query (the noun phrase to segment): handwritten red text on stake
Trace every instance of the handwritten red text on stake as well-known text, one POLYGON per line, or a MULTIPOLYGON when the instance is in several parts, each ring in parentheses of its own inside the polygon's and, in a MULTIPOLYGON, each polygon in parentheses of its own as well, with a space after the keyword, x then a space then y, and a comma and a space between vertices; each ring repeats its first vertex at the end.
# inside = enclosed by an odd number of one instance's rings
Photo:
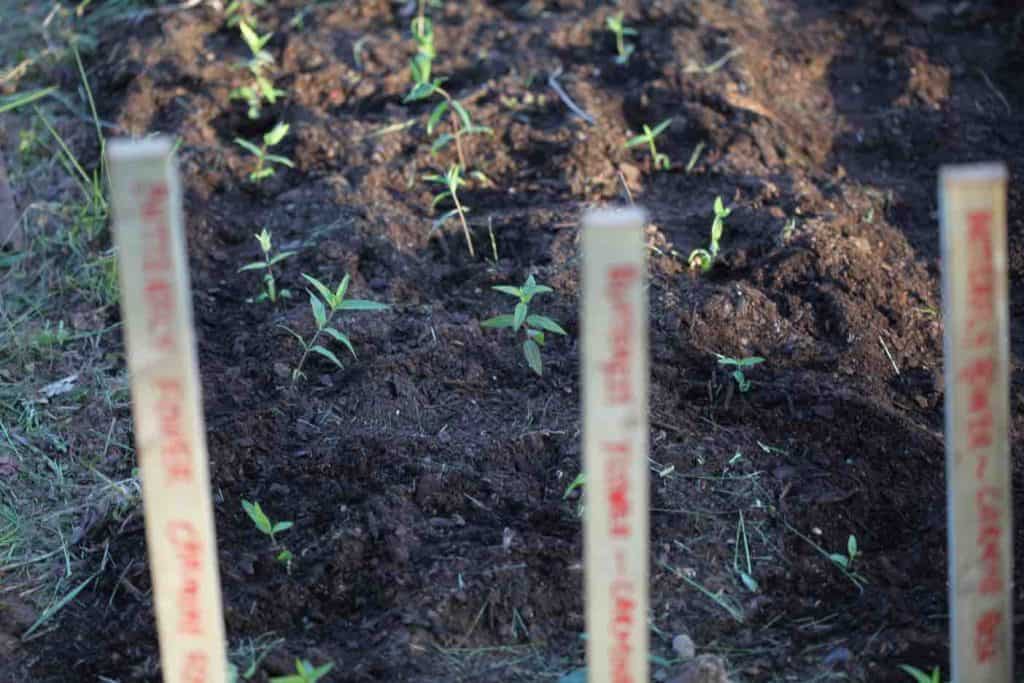
MULTIPOLYGON (((606 441, 601 445, 606 465, 606 495, 612 541, 623 546, 614 549, 618 578, 610 586, 612 610, 610 628, 612 646, 609 652, 612 683, 636 683, 630 669, 630 663, 635 647, 631 640, 638 619, 635 587, 629 577, 628 554, 625 548, 633 532, 629 516, 635 511, 630 496, 630 469, 634 455, 629 439, 606 441)), ((632 385, 633 369, 630 364, 636 341, 633 337, 635 313, 629 294, 630 287, 635 286, 640 274, 636 265, 611 265, 606 272, 606 284, 607 304, 611 313, 610 357, 601 364, 605 390, 604 399, 609 406, 627 405, 635 398, 635 389, 632 385)))
POLYGON ((157 394, 156 412, 159 419, 161 440, 160 454, 167 482, 191 482, 193 478, 193 457, 188 438, 183 429, 184 391, 181 381, 177 378, 156 378, 153 383, 157 394))
POLYGON ((163 182, 147 186, 139 183, 135 189, 145 196, 142 206, 143 240, 143 264, 144 290, 148 314, 147 318, 149 335, 158 349, 167 352, 174 351, 175 337, 173 326, 176 316, 172 284, 171 230, 168 218, 168 188, 163 182))
MULTIPOLYGON (((995 288, 991 226, 992 214, 986 211, 976 211, 968 214, 967 285, 967 314, 963 346, 970 359, 958 372, 957 379, 965 391, 968 406, 966 452, 962 455, 974 464, 973 471, 979 487, 975 495, 975 507, 977 515, 976 547, 983 569, 978 588, 980 595, 999 596, 1005 588, 1002 574, 1001 541, 1004 531, 1000 522, 1004 504, 1000 490, 984 483, 991 455, 988 451, 995 443, 993 405, 996 367, 995 288)), ((977 663, 985 663, 995 658, 999 641, 997 634, 1004 621, 1002 613, 997 609, 989 609, 976 620, 974 631, 974 653, 977 663)))

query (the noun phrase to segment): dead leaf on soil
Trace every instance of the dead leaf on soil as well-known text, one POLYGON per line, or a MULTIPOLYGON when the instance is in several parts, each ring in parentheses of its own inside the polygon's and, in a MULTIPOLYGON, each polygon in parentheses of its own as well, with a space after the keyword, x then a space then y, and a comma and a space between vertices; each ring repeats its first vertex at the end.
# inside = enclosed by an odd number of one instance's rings
POLYGON ((74 374, 51 383, 43 387, 40 392, 46 399, 67 393, 73 390, 77 382, 78 375, 74 374))

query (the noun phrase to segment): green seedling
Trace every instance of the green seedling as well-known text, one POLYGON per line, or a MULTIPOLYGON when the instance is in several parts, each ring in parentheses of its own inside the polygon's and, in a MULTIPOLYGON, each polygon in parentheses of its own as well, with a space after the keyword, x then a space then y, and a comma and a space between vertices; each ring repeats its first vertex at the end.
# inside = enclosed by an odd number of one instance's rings
POLYGON ((856 560, 861 554, 858 548, 857 538, 852 534, 848 536, 847 546, 847 550, 846 554, 840 553, 832 553, 828 555, 829 559, 841 568, 848 571, 852 571, 856 560))
POLYGON ((249 263, 240 268, 238 272, 253 270, 264 270, 263 281, 263 290, 257 297, 248 299, 249 303, 268 300, 272 303, 276 303, 279 297, 290 298, 292 293, 286 289, 278 289, 273 272, 273 266, 282 261, 294 255, 295 251, 286 251, 272 255, 271 233, 264 228, 260 233, 254 236, 257 240, 263 256, 263 260, 249 263))
POLYGON ((278 551, 275 558, 285 566, 290 575, 293 555, 288 549, 278 544, 276 534, 292 528, 294 522, 286 521, 272 522, 262 509, 259 503, 242 500, 243 508, 258 530, 269 537, 274 548, 278 551))
POLYGON ((941 673, 939 667, 934 667, 930 675, 915 667, 901 664, 899 668, 910 676, 918 683, 942 683, 941 678, 941 673))
POLYGON ((729 357, 716 353, 719 365, 726 367, 733 367, 732 376, 736 382, 741 393, 745 393, 749 391, 752 385, 743 372, 743 368, 748 368, 766 361, 763 357, 748 357, 740 359, 729 357))
POLYGON ((278 145, 287 134, 290 127, 289 124, 281 122, 263 136, 263 144, 259 146, 247 140, 235 138, 234 142, 254 155, 257 160, 255 168, 248 176, 251 181, 258 182, 273 175, 277 172, 272 164, 278 164, 290 168, 294 168, 293 162, 288 158, 278 155, 268 153, 268 149, 278 145))
POLYGON ((643 134, 634 137, 625 142, 625 147, 630 148, 644 144, 648 145, 653 162, 656 169, 667 170, 671 167, 671 162, 668 156, 662 153, 659 153, 656 147, 655 139, 672 123, 672 117, 659 123, 652 129, 647 124, 643 124, 643 134))
POLYGON ((550 287, 537 284, 533 275, 530 275, 522 287, 507 285, 492 286, 493 290, 516 297, 518 301, 512 314, 501 315, 482 321, 481 326, 487 328, 512 328, 514 332, 524 331, 525 337, 522 347, 524 356, 529 366, 538 376, 542 376, 543 370, 540 348, 545 342, 545 331, 565 336, 565 331, 557 322, 546 316, 529 313, 529 306, 534 296, 555 291, 550 287))
POLYGON ((241 99, 247 103, 249 119, 258 119, 261 115, 264 101, 271 105, 275 104, 279 98, 285 96, 286 92, 275 88, 268 73, 275 60, 264 48, 273 34, 269 33, 261 36, 244 21, 240 21, 239 29, 251 53, 250 58, 239 65, 248 71, 252 79, 250 83, 234 89, 229 95, 231 100, 241 99))
POLYGON ((334 316, 340 311, 380 311, 389 308, 387 304, 357 299, 345 299, 350 280, 349 275, 345 275, 337 288, 333 291, 320 281, 313 277, 303 273, 303 277, 315 288, 316 293, 307 290, 316 327, 313 336, 307 341, 299 334, 287 327, 281 326, 298 340, 304 350, 297 366, 292 373, 293 383, 306 376, 302 370, 310 354, 315 353, 327 359, 339 368, 344 367, 333 351, 318 343, 322 334, 329 336, 342 344, 357 358, 354 348, 348 336, 331 326, 334 316))
POLYGON ((621 65, 627 64, 635 49, 634 45, 625 41, 625 36, 634 36, 638 33, 632 28, 625 26, 624 21, 624 12, 620 11, 619 13, 606 17, 606 27, 615 35, 617 55, 614 61, 621 65))
POLYGON ((296 673, 283 676, 270 678, 270 683, 315 683, 328 674, 333 669, 334 663, 328 663, 315 668, 309 660, 297 660, 295 661, 296 667, 296 673))
POLYGON ((720 196, 717 196, 713 204, 714 217, 710 233, 710 241, 708 249, 696 249, 691 252, 688 260, 690 268, 694 271, 698 269, 702 272, 708 272, 717 258, 720 241, 724 228, 724 219, 731 215, 732 209, 726 209, 720 196))
POLYGON ((447 221, 456 216, 458 217, 462 226, 468 249, 471 257, 475 257, 474 247, 466 216, 469 209, 462 204, 458 195, 458 189, 466 184, 461 167, 456 164, 449 167, 444 175, 436 174, 428 174, 423 177, 426 181, 441 185, 446 189, 433 196, 431 206, 433 210, 441 201, 450 200, 455 206, 443 214, 434 221, 431 228, 431 232, 441 229, 447 221))
POLYGON ((586 477, 585 472, 580 472, 567 487, 563 495, 563 499, 567 499, 575 490, 583 488, 586 482, 586 477))
POLYGON ((421 58, 419 54, 409 62, 413 85, 403 100, 405 103, 427 99, 436 95, 442 98, 430 113, 427 123, 427 134, 433 135, 445 114, 449 115, 451 131, 439 135, 431 145, 431 152, 435 154, 451 143, 455 143, 460 165, 464 168, 469 168, 462 143, 462 137, 474 134, 485 134, 492 135, 493 131, 489 127, 474 124, 466 107, 441 86, 447 80, 443 78, 431 78, 431 59, 421 58))
POLYGON ((257 20, 255 14, 255 7, 266 7, 266 0, 233 0, 227 6, 224 11, 226 23, 229 27, 233 27, 244 21, 252 26, 257 26, 257 20))

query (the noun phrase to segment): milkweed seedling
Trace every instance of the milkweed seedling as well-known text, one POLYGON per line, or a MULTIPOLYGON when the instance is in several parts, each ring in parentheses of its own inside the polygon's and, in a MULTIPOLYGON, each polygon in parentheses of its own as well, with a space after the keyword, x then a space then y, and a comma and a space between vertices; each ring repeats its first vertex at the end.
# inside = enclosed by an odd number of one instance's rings
POLYGON ((458 189, 466 184, 461 167, 457 164, 449 167, 444 175, 436 174, 428 174, 423 177, 426 181, 444 186, 446 189, 435 195, 432 200, 431 209, 435 208, 439 203, 447 199, 452 201, 454 208, 447 211, 434 221, 431 228, 431 232, 441 229, 446 222, 457 215, 462 226, 470 256, 475 258, 475 251, 465 214, 470 210, 461 203, 458 194, 458 189))
POLYGON ((493 286, 492 289, 519 299, 512 314, 501 315, 482 321, 481 326, 487 328, 512 328, 516 334, 522 329, 526 337, 522 346, 524 356, 531 370, 539 376, 543 375, 543 369, 540 348, 545 342, 545 331, 565 336, 565 331, 557 322, 546 316, 529 313, 529 306, 534 296, 555 291, 550 287, 537 284, 533 275, 530 275, 522 287, 503 285, 493 286))
POLYGON ((615 59, 616 63, 623 65, 627 64, 631 56, 635 50, 635 45, 625 41, 625 36, 634 36, 638 33, 632 28, 625 26, 624 21, 624 12, 620 11, 619 13, 606 17, 606 26, 615 35, 617 55, 615 59))
POLYGON ((716 353, 719 365, 726 367, 734 367, 732 376, 736 382, 740 392, 745 393, 749 391, 752 385, 743 372, 743 368, 748 368, 766 361, 763 357, 748 357, 740 359, 729 357, 716 353))
POLYGON ((256 167, 248 176, 251 181, 258 182, 273 175, 277 172, 272 164, 278 164, 290 168, 294 168, 294 163, 288 158, 278 155, 268 153, 268 149, 273 147, 280 143, 286 135, 290 127, 289 124, 281 122, 263 136, 263 144, 259 146, 247 140, 235 138, 236 143, 254 155, 257 160, 256 167))
POLYGON ((340 311, 380 311, 389 308, 387 304, 357 299, 345 299, 350 280, 349 275, 345 275, 337 288, 333 291, 316 278, 303 273, 303 277, 315 288, 322 300, 313 292, 308 292, 316 329, 308 342, 299 334, 287 327, 281 326, 298 340, 303 349, 303 353, 296 368, 292 372, 293 383, 306 376, 302 370, 310 353, 315 353, 328 359, 339 368, 344 367, 336 355, 329 349, 318 343, 320 336, 326 334, 342 344, 357 358, 354 348, 348 336, 330 325, 335 315, 340 311))
POLYGON ((942 683, 941 678, 941 673, 939 667, 935 667, 930 675, 915 667, 907 665, 900 665, 900 669, 912 677, 916 683, 942 683))
POLYGON ((277 560, 286 565, 287 570, 290 574, 293 555, 287 548, 278 544, 276 534, 287 530, 293 527, 293 521, 284 521, 272 522, 262 509, 259 503, 243 500, 241 505, 258 530, 269 537, 275 550, 279 551, 276 556, 277 560))
POLYGON ((467 109, 446 90, 442 86, 446 79, 442 78, 431 78, 431 60, 423 58, 419 59, 414 57, 410 63, 413 86, 403 100, 405 103, 427 99, 434 95, 439 95, 442 99, 434 108, 427 120, 427 134, 432 135, 440 123, 445 113, 449 114, 451 131, 439 135, 431 145, 431 152, 436 153, 451 143, 455 143, 460 165, 464 168, 469 168, 462 144, 462 138, 467 135, 478 134, 494 134, 491 128, 485 126, 474 124, 467 109))
POLYGON ((691 252, 688 260, 691 270, 705 272, 710 271, 719 251, 719 244, 724 228, 724 221, 731 213, 733 209, 726 209, 720 196, 717 196, 713 204, 714 217, 710 233, 710 241, 708 249, 696 249, 691 252))
POLYGON ((671 167, 671 162, 668 156, 657 151, 655 140, 672 122, 672 117, 659 123, 652 129, 647 124, 643 124, 643 133, 626 141, 625 147, 630 148, 647 143, 649 148, 653 163, 656 169, 667 170, 671 167))
POLYGON ((282 261, 294 255, 297 252, 291 251, 280 252, 275 255, 271 255, 272 250, 271 233, 264 228, 260 233, 254 235, 260 247, 264 260, 249 263, 241 267, 238 272, 253 270, 264 270, 263 281, 263 290, 257 297, 248 299, 248 303, 268 300, 272 303, 277 303, 278 297, 291 298, 291 292, 286 289, 278 290, 273 272, 273 266, 282 261))
POLYGON ((309 660, 301 660, 297 659, 295 663, 296 665, 296 673, 278 677, 271 677, 270 683, 315 683, 328 674, 333 669, 334 663, 328 663, 315 668, 309 660))
POLYGON ((272 105, 281 97, 285 95, 285 91, 275 88, 267 72, 274 65, 274 59, 264 48, 273 34, 269 33, 261 36, 243 20, 238 26, 251 54, 249 59, 239 65, 249 71, 252 80, 249 84, 236 88, 230 92, 229 98, 233 100, 240 99, 246 101, 248 108, 249 119, 258 119, 262 112, 263 100, 272 105))
POLYGON ((855 536, 851 534, 848 538, 847 545, 847 550, 846 554, 840 553, 833 553, 829 554, 829 559, 844 570, 851 571, 853 568, 856 560, 861 554, 858 548, 857 540, 855 536))

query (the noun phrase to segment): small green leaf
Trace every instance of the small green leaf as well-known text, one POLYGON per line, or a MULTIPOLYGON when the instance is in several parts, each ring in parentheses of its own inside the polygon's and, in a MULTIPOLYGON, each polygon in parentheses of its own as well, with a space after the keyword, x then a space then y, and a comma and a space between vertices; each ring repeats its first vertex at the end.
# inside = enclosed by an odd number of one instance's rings
POLYGON ((526 321, 529 326, 562 335, 567 335, 564 329, 555 321, 545 316, 533 314, 527 317, 526 321))
POLYGON ((353 299, 344 301, 338 306, 339 310, 356 311, 380 311, 390 309, 390 304, 381 303, 368 300, 353 299))
POLYGON ((858 546, 856 537, 853 535, 848 536, 848 555, 851 559, 857 557, 858 553, 858 546))
POLYGON ((835 563, 843 568, 847 568, 849 564, 849 560, 845 555, 838 553, 833 553, 829 555, 829 559, 835 563))
POLYGON ((523 344, 523 352, 529 366, 538 376, 542 376, 543 372, 540 349, 536 342, 531 339, 526 339, 523 344))
POLYGON ((514 328, 517 332, 525 320, 528 312, 528 305, 520 301, 516 306, 514 312, 514 328))
POLYGON ((759 584, 752 576, 746 573, 741 571, 740 576, 741 580, 745 586, 749 591, 754 593, 759 592, 760 589, 759 584))
POLYGON ((336 340, 344 345, 356 359, 358 357, 350 340, 345 334, 333 328, 325 328, 324 332, 328 334, 336 340))
POLYGON ((280 121, 272 130, 265 134, 263 138, 264 142, 268 147, 272 147, 278 144, 287 134, 291 125, 280 121))
POLYGON ((248 151, 255 155, 259 157, 263 157, 263 151, 259 147, 247 140, 239 138, 235 138, 234 142, 248 151))
POLYGON ((440 193, 434 197, 431 203, 431 209, 436 208, 436 205, 445 199, 451 197, 451 192, 446 190, 440 193))
POLYGON ((314 318, 318 329, 322 329, 326 325, 327 319, 326 311, 323 302, 312 293, 310 291, 309 298, 314 318))
POLYGON ((285 157, 278 155, 268 154, 264 156, 265 160, 285 166, 289 168, 294 168, 294 163, 289 159, 285 157))
POLYGON ((435 108, 432 112, 427 123, 427 130, 428 134, 432 135, 441 118, 447 110, 449 106, 447 100, 442 100, 435 108))
POLYGON ((294 251, 285 251, 287 252, 282 252, 270 259, 269 265, 274 265, 292 256, 297 252, 294 251))
POLYGON ((638 146, 646 143, 649 138, 645 135, 638 135, 626 141, 624 145, 627 148, 638 146))
POLYGON ((492 286, 491 289, 496 291, 510 295, 519 298, 522 296, 522 290, 518 287, 507 285, 499 285, 495 286, 492 286))
POLYGON ((431 232, 440 229, 451 218, 459 214, 458 208, 446 212, 440 216, 432 223, 431 232))
POLYGON ((326 302, 330 302, 333 297, 331 290, 319 280, 305 273, 302 273, 302 277, 315 287, 326 302))
POLYGON ((510 328, 514 326, 514 320, 512 315, 508 314, 505 314, 487 319, 481 322, 481 327, 490 328, 503 328, 508 327, 510 328))
MULTIPOLYGON (((452 142, 456 138, 450 133, 444 133, 436 138, 430 149, 432 153, 436 153, 452 142)), ((452 184, 450 180, 448 184, 452 184)))
POLYGON ((403 100, 403 102, 411 102, 427 98, 434 92, 434 86, 428 82, 417 82, 403 100))
POLYGON ((350 283, 350 276, 346 273, 339 284, 331 300, 332 309, 337 309, 344 300, 344 298, 350 283))
POLYGON ((582 488, 586 481, 586 477, 585 472, 580 472, 569 485, 566 489, 563 495, 563 499, 567 499, 572 492, 578 488, 582 488))
POLYGON ((272 534, 270 520, 262 510, 260 504, 247 501, 243 499, 242 504, 243 508, 255 525, 259 531, 269 536, 272 534))
POLYGON ((458 100, 452 100, 451 105, 459 117, 464 127, 469 128, 473 125, 468 112, 458 100))
POLYGON ((273 533, 276 534, 280 532, 285 531, 293 527, 294 523, 290 521, 281 521, 274 524, 272 528, 273 533))
POLYGON ((240 272, 265 268, 266 264, 263 262, 254 262, 247 264, 237 270, 240 272))
POLYGON ((250 180, 257 182, 269 177, 275 175, 275 170, 271 167, 267 167, 257 171, 253 171, 249 176, 250 180))
POLYGON ((344 367, 340 361, 334 353, 321 345, 314 345, 310 350, 317 353, 333 362, 337 367, 342 368, 344 367))

